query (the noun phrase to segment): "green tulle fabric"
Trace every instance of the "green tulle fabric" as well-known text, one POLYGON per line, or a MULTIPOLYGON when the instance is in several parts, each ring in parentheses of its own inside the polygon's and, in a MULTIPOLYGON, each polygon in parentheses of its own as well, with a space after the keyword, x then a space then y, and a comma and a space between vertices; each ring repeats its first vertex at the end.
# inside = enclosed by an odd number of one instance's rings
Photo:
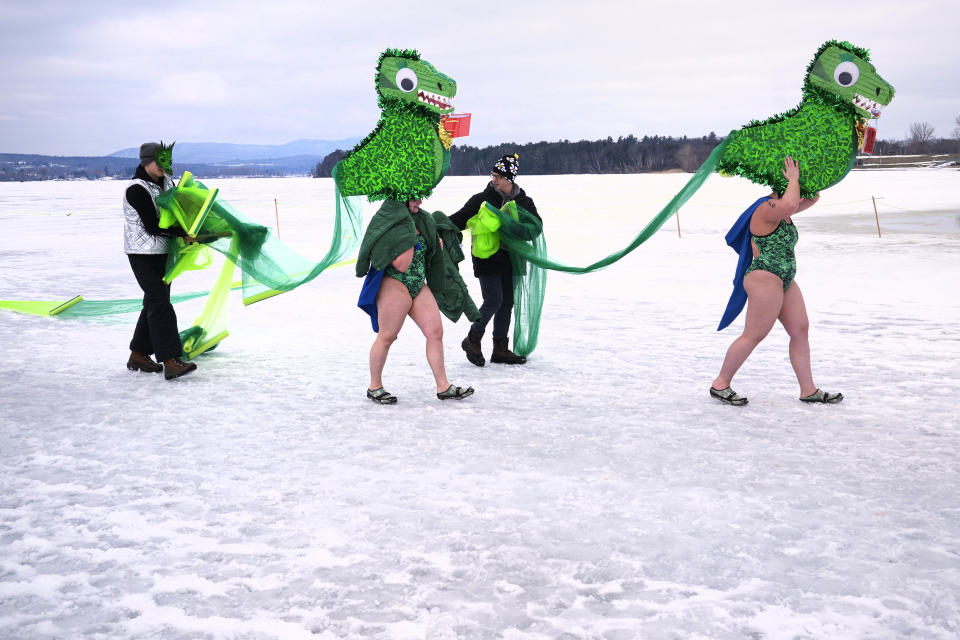
MULTIPOLYGON (((230 291, 241 289, 244 304, 250 304, 293 289, 312 280, 330 267, 349 263, 343 260, 354 253, 361 237, 362 215, 360 197, 343 197, 336 182, 336 213, 330 247, 321 261, 311 261, 299 255, 282 242, 267 227, 251 221, 187 171, 177 186, 159 195, 155 201, 160 212, 160 227, 196 228, 197 243, 188 243, 181 239, 170 243, 165 280, 170 282, 186 271, 208 268, 215 263, 215 252, 222 254, 221 266, 210 290, 170 296, 173 304, 206 296, 204 307, 192 325, 180 332, 185 358, 192 358, 216 346, 228 333, 226 326, 230 291), (241 272, 240 283, 233 281, 237 267, 241 272)), ((36 315, 69 318, 101 316, 137 312, 142 308, 142 298, 110 300, 83 300, 81 295, 65 301, 0 301, 0 308, 36 315)))
MULTIPOLYGON (((272 233, 268 227, 252 222, 223 199, 216 199, 197 233, 198 240, 208 242, 204 246, 220 252, 241 270, 244 304, 250 304, 274 295, 291 290, 319 276, 325 269, 351 255, 358 245, 362 232, 362 211, 359 197, 344 197, 336 188, 336 215, 329 250, 320 261, 311 261, 297 254, 272 233)), ((178 186, 157 196, 157 204, 162 212, 167 210, 176 212, 175 217, 191 226, 210 190, 202 183, 186 175, 178 186)), ((196 266, 199 261, 204 261, 202 247, 194 247, 178 239, 168 261, 168 276, 196 266)))
MULTIPOLYGON (((591 273, 619 261, 653 236, 701 186, 714 170, 726 148, 726 140, 713 150, 708 158, 686 184, 644 227, 624 248, 584 266, 569 265, 548 256, 546 239, 540 219, 521 207, 516 207, 517 219, 507 207, 501 210, 487 203, 480 213, 495 214, 499 220, 500 225, 496 232, 501 245, 509 249, 514 275, 514 351, 520 355, 530 355, 538 343, 548 270, 577 274, 591 273)), ((484 233, 493 225, 485 224, 484 233)))
POLYGON ((362 229, 362 211, 359 197, 343 197, 335 180, 336 214, 330 247, 321 261, 311 261, 294 252, 267 228, 248 219, 223 199, 214 199, 210 189, 186 173, 177 186, 159 195, 156 200, 161 213, 161 226, 172 220, 185 229, 196 229, 197 243, 188 243, 182 239, 177 239, 168 256, 167 282, 187 270, 203 268, 211 262, 208 254, 211 249, 223 254, 225 260, 201 313, 192 326, 181 332, 185 355, 192 357, 215 345, 226 336, 227 300, 234 274, 234 265, 240 269, 243 303, 247 305, 289 291, 314 279, 327 269, 353 253, 358 245, 362 229))
POLYGON ((525 261, 545 269, 577 274, 591 273, 617 262, 640 246, 662 227, 689 199, 702 185, 714 170, 727 145, 725 140, 711 152, 707 159, 682 188, 640 231, 624 248, 598 260, 582 266, 571 265, 555 260, 546 255, 545 246, 542 251, 530 247, 529 240, 518 236, 507 220, 508 216, 503 217, 503 225, 500 230, 501 243, 511 251, 523 257, 525 261))

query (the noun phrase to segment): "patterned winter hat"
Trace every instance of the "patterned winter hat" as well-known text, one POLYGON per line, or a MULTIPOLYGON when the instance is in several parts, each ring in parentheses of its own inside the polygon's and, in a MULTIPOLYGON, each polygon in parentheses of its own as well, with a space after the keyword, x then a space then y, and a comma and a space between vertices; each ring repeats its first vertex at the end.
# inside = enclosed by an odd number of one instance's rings
POLYGON ((519 158, 518 154, 514 153, 515 154, 503 156, 493 165, 492 172, 502 176, 514 182, 519 172, 519 158))

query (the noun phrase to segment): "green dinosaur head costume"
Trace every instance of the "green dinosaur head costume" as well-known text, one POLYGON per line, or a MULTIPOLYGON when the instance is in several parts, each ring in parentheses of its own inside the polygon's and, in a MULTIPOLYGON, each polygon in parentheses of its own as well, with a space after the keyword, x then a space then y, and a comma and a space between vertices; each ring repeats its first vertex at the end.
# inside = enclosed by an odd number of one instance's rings
POLYGON ((452 99, 456 94, 456 82, 422 59, 415 50, 386 49, 379 57, 375 78, 381 117, 375 129, 337 164, 333 173, 338 188, 343 196, 366 195, 371 201, 387 198, 403 201, 429 196, 448 168, 451 137, 440 124, 441 116, 453 111, 452 99))
POLYGON ((376 88, 379 98, 378 103, 381 109, 391 108, 400 110, 409 109, 428 115, 442 115, 453 111, 452 99, 456 94, 456 82, 451 78, 437 71, 433 65, 420 59, 416 52, 388 50, 381 55, 378 66, 376 88))
POLYGON ((720 173, 737 174, 781 193, 786 189, 787 181, 782 174, 784 156, 792 156, 800 164, 800 188, 802 197, 810 197, 840 181, 854 164, 861 143, 866 120, 880 116, 881 108, 891 103, 895 89, 880 77, 869 60, 868 51, 846 42, 832 40, 823 44, 808 67, 803 86, 802 101, 797 108, 763 121, 753 121, 731 134, 718 166, 720 173))
POLYGON ((890 104, 895 90, 877 74, 875 68, 869 61, 869 52, 849 44, 831 41, 824 44, 808 67, 803 90, 804 99, 815 99, 838 108, 844 108, 860 118, 879 118, 881 107, 890 104))

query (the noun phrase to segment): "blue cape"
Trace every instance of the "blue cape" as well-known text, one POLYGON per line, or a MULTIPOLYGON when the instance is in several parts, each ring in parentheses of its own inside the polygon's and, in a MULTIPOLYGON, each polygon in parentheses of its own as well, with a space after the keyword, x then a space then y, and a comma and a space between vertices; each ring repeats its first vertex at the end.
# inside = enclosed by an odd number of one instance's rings
POLYGON ((750 223, 753 214, 759 205, 770 199, 770 196, 765 196, 753 203, 735 222, 725 237, 726 242, 739 256, 735 274, 733 281, 734 288, 717 330, 722 330, 735 320, 741 312, 747 301, 747 294, 743 285, 744 276, 752 261, 753 257, 751 244, 750 223))
POLYGON ((376 303, 376 297, 380 287, 382 279, 384 275, 384 270, 375 270, 371 269, 368 272, 362 287, 358 302, 358 307, 371 316, 371 321, 373 332, 379 332, 378 315, 378 311, 376 303))

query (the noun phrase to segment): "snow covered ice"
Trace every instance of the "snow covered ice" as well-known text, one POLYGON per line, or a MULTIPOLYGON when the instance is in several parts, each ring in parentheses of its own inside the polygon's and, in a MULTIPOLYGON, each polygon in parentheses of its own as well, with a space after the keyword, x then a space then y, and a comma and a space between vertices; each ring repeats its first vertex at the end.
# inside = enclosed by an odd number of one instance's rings
MULTIPOLYGON (((523 367, 469 365, 458 347, 468 325, 446 323, 446 360, 451 382, 476 387, 476 395, 458 403, 436 401, 420 332, 408 321, 386 364, 385 382, 400 404, 384 408, 365 399, 370 322, 355 305, 360 286, 351 266, 334 268, 297 290, 245 308, 233 297, 228 339, 198 360, 199 371, 174 382, 124 369, 136 314, 75 320, 0 313, 0 638, 503 639, 953 639, 960 636, 960 337, 960 172, 951 169, 853 172, 797 219, 799 275, 810 317, 814 376, 819 387, 846 395, 837 406, 804 406, 788 359, 786 335, 778 324, 736 377, 733 387, 751 403, 738 409, 710 399, 707 390, 744 318, 722 333, 715 331, 731 288, 736 256, 722 241, 728 227, 764 190, 741 179, 713 176, 680 213, 681 239, 672 219, 648 243, 609 269, 583 276, 549 273, 540 345, 523 367), (877 238, 871 195, 879 198, 882 238, 877 238)), ((141 295, 121 249, 121 182, 0 183, 0 299, 136 298, 141 295)), ((685 174, 616 176, 520 176, 544 217, 550 254, 567 263, 584 265, 623 247, 688 178, 685 174), (600 219, 609 233, 582 234, 582 221, 600 219)), ((331 180, 205 180, 244 214, 273 227, 278 199, 280 237, 303 255, 319 260, 329 243, 334 203, 331 180)), ((484 184, 484 177, 445 179, 423 208, 451 213, 484 184)), ((176 280, 173 293, 205 290, 214 276, 210 270, 176 280)), ((181 328, 188 326, 203 304, 200 299, 176 306, 181 328)), ((461 269, 479 302, 479 289, 468 264, 461 269)))

